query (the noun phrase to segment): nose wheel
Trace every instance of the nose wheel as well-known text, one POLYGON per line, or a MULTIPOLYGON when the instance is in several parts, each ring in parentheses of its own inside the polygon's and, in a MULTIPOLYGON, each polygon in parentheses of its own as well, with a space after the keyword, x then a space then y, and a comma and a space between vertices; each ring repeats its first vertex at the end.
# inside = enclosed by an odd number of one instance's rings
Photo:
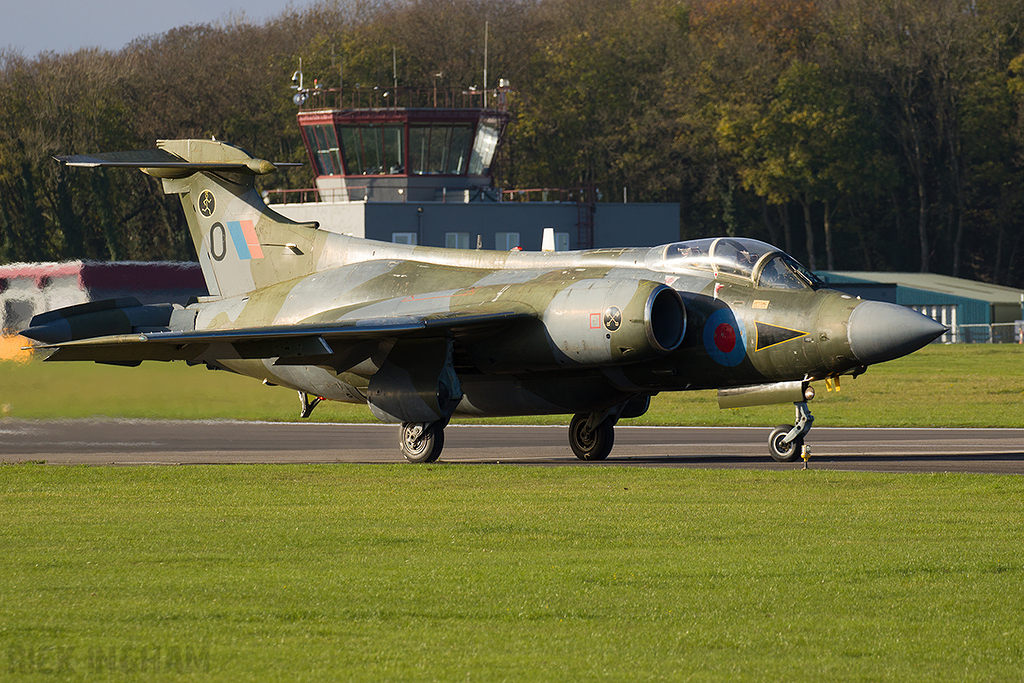
POLYGON ((800 458, 805 437, 810 430, 814 419, 809 410, 806 402, 794 403, 796 411, 796 425, 778 425, 770 434, 768 440, 769 451, 773 459, 779 462, 794 462, 800 458))
POLYGON ((791 425, 779 425, 770 433, 768 441, 770 453, 773 459, 779 462, 791 462, 796 461, 799 457, 804 441, 802 436, 787 443, 783 439, 795 428, 791 425))

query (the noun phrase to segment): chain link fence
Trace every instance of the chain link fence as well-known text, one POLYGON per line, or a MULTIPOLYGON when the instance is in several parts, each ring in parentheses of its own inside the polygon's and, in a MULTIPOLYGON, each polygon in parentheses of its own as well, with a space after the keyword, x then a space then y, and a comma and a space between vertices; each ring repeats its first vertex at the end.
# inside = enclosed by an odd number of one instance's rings
POLYGON ((957 343, 1013 343, 1020 344, 1024 343, 1024 321, 1017 321, 1009 323, 985 324, 968 324, 955 326, 952 342, 957 343))

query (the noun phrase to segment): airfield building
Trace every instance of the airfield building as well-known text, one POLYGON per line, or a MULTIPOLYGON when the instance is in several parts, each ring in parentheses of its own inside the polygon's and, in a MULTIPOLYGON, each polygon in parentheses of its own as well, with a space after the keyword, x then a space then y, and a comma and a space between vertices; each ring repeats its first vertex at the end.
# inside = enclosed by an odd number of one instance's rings
POLYGON ((547 188, 504 190, 496 187, 492 170, 509 118, 506 105, 509 88, 502 86, 490 92, 490 102, 483 91, 418 91, 406 88, 310 90, 297 117, 316 186, 303 190, 270 191, 264 196, 273 209, 296 221, 317 221, 323 229, 381 241, 454 248, 541 250, 544 228, 553 228, 556 250, 628 246, 650 246, 679 240, 679 203, 633 203, 600 201, 597 188, 547 188))
POLYGON ((933 318, 949 327, 950 331, 938 340, 942 342, 977 343, 1024 343, 1024 291, 976 281, 929 273, 887 273, 840 271, 824 271, 816 274, 831 287, 862 298, 904 305, 933 318))
POLYGON ((60 263, 23 263, 0 266, 0 341, 0 359, 15 355, 27 341, 15 335, 27 326, 33 316, 46 311, 91 301, 132 297, 144 304, 166 302, 186 304, 191 297, 206 294, 206 285, 198 262, 101 262, 73 261, 60 263))

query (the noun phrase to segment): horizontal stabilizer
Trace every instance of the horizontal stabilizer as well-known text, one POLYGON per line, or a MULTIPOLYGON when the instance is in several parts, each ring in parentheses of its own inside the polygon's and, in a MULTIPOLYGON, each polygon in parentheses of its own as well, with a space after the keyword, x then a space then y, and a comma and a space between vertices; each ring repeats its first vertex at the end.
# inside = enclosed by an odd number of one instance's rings
POLYGON ((90 168, 103 167, 123 167, 155 170, 150 174, 158 177, 175 176, 182 176, 187 172, 229 172, 253 175, 264 175, 273 172, 279 168, 301 166, 301 163, 283 162, 274 163, 260 159, 246 159, 215 161, 189 161, 161 149, 152 150, 106 153, 87 155, 58 156, 54 158, 61 163, 69 166, 90 168))

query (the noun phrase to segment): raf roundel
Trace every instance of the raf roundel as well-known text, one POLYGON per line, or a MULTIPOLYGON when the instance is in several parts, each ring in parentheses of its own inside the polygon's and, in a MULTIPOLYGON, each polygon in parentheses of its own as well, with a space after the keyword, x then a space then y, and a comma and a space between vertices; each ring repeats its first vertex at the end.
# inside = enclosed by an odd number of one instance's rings
POLYGON ((704 327, 703 341, 706 349, 713 360, 719 364, 728 367, 734 367, 740 364, 746 355, 746 337, 742 326, 737 320, 731 309, 727 308, 722 308, 710 315, 704 327))

